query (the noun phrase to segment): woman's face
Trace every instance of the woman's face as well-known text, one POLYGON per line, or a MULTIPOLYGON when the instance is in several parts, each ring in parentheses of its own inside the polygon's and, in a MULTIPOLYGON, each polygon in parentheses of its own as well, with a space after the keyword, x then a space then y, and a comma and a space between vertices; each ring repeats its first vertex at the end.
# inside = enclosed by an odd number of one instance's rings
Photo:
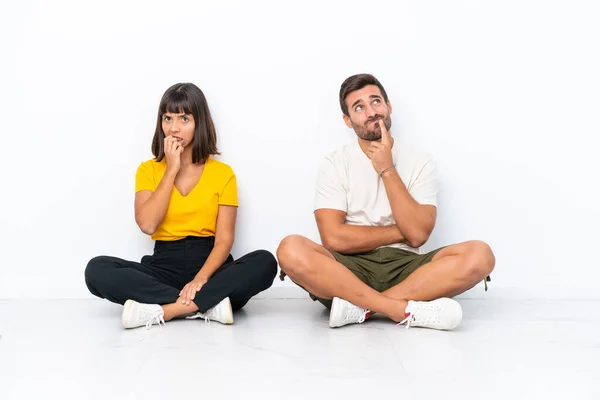
POLYGON ((162 117, 162 128, 166 137, 172 136, 178 140, 184 148, 193 142, 195 126, 195 122, 193 117, 191 114, 179 113, 172 113, 166 112, 162 117))

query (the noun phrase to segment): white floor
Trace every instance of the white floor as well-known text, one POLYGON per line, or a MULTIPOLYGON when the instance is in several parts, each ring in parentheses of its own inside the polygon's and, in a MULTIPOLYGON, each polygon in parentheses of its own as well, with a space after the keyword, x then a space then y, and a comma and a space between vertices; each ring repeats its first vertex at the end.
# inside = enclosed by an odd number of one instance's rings
POLYGON ((244 399, 254 395, 261 399, 388 399, 600 399, 600 301, 542 301, 460 300, 464 313, 463 325, 455 331, 443 332, 416 328, 407 330, 381 318, 338 329, 328 329, 326 309, 309 300, 287 300, 266 299, 251 301, 245 309, 235 315, 235 326, 205 325, 203 320, 170 322, 165 328, 123 330, 120 326, 120 307, 100 300, 0 301, 0 399, 244 399))

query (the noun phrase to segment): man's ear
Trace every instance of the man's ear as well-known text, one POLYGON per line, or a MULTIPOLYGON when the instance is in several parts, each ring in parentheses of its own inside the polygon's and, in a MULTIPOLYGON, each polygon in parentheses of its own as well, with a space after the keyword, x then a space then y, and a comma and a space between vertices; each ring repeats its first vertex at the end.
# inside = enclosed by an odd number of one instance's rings
POLYGON ((343 118, 345 123, 348 128, 352 128, 352 121, 350 119, 347 115, 343 114, 343 118))

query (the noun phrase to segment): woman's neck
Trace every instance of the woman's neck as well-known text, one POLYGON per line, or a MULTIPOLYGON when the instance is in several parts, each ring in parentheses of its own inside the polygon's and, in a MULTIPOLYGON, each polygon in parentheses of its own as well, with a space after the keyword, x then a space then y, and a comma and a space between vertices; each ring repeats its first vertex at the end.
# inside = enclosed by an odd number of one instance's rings
POLYGON ((180 161, 182 166, 187 166, 192 164, 192 147, 186 147, 181 155, 180 161))

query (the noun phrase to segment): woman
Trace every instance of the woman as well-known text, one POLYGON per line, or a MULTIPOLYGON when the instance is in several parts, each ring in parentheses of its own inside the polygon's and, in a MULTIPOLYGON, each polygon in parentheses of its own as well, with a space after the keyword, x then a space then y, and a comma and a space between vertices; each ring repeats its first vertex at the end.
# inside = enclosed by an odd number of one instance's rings
POLYGON ((141 230, 155 240, 154 255, 143 257, 140 263, 104 256, 94 258, 88 263, 85 273, 86 283, 92 294, 123 305, 122 322, 124 329, 163 323, 177 317, 196 314, 187 318, 202 318, 228 324, 233 324, 232 311, 242 308, 252 296, 270 287, 276 274, 277 262, 272 254, 263 250, 255 251, 235 261, 230 254, 233 243, 238 202, 235 174, 229 166, 212 158, 218 152, 215 129, 204 94, 198 87, 190 83, 180 83, 169 88, 161 99, 152 147, 155 158, 142 163, 138 168, 136 176, 135 219, 141 230))

